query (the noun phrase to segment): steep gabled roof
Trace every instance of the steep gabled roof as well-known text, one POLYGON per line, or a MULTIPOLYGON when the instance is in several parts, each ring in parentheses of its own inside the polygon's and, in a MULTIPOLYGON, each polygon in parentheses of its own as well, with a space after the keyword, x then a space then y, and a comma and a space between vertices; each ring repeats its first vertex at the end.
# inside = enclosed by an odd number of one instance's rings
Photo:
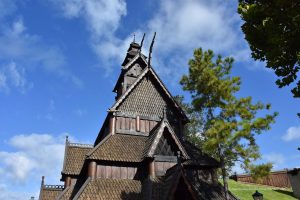
POLYGON ((121 104, 121 103, 125 101, 125 100, 132 92, 141 82, 145 77, 146 79, 148 74, 148 78, 151 77, 157 84, 171 103, 175 109, 182 118, 186 121, 188 121, 188 119, 186 115, 179 105, 176 102, 169 91, 167 89, 163 83, 159 78, 155 72, 152 68, 153 67, 146 67, 140 75, 136 80, 127 90, 114 104, 111 108, 110 110, 113 111, 117 110, 117 109, 121 104))
POLYGON ((84 163, 85 157, 86 159, 86 155, 93 147, 93 145, 86 144, 82 144, 72 143, 66 142, 65 154, 63 170, 62 169, 62 174, 75 175, 79 175, 81 170, 84 163))
POLYGON ((128 135, 122 134, 116 134, 112 135, 110 134, 102 140, 93 150, 88 153, 87 158, 88 159, 102 160, 111 161, 137 162, 141 162, 143 159, 143 151, 145 147, 145 144, 147 140, 147 137, 143 136, 128 135))
POLYGON ((87 159, 103 160, 110 161, 138 162, 142 161, 147 157, 154 157, 154 152, 157 147, 158 142, 162 136, 166 128, 168 132, 176 145, 181 152, 184 158, 186 159, 190 158, 170 125, 165 118, 150 132, 148 137, 146 136, 134 135, 118 134, 108 135, 96 146, 87 154, 87 159))
POLYGON ((185 159, 188 159, 189 157, 186 151, 170 125, 166 119, 163 119, 160 123, 159 127, 156 129, 154 138, 152 139, 152 143, 149 148, 147 153, 146 154, 147 157, 153 157, 158 144, 160 139, 163 135, 165 129, 167 129, 167 133, 169 133, 171 137, 177 146, 181 153, 185 159))
POLYGON ((147 61, 145 56, 143 54, 139 53, 136 55, 135 56, 130 62, 128 62, 124 67, 123 65, 123 69, 128 69, 132 66, 133 66, 134 63, 140 58, 141 58, 143 62, 147 65, 147 61))
POLYGON ((60 193, 56 199, 57 200, 70 200, 73 190, 75 186, 73 185, 68 187, 67 187, 60 193))
POLYGON ((198 148, 194 145, 188 141, 183 141, 182 143, 188 154, 190 158, 190 159, 183 162, 183 165, 192 166, 206 166, 213 167, 215 168, 220 167, 220 163, 217 160, 210 156, 202 152, 201 149, 198 148))
MULTIPOLYGON (((206 171, 208 170, 199 170, 195 171, 187 169, 184 169, 184 173, 183 174, 188 182, 190 183, 191 187, 192 190, 197 194, 198 198, 199 199, 220 200, 226 200, 223 186, 218 182, 212 182, 210 177, 208 176, 209 172, 206 171)), ((228 199, 231 200, 240 200, 236 197, 229 191, 228 195, 228 199)))
POLYGON ((143 63, 144 61, 144 67, 143 67, 144 69, 147 65, 147 61, 144 55, 140 53, 139 53, 135 55, 135 57, 124 66, 122 68, 121 72, 117 81, 114 87, 113 92, 117 91, 117 89, 119 85, 122 81, 124 77, 124 75, 133 65, 134 67, 135 62, 136 62, 140 59, 143 63))
POLYGON ((87 200, 98 199, 127 200, 140 200, 141 198, 141 193, 142 187, 141 182, 137 180, 123 179, 88 179, 87 181, 76 195, 73 200, 87 200))
POLYGON ((39 200, 55 200, 63 190, 64 189, 62 185, 42 185, 41 188, 40 193, 39 200))

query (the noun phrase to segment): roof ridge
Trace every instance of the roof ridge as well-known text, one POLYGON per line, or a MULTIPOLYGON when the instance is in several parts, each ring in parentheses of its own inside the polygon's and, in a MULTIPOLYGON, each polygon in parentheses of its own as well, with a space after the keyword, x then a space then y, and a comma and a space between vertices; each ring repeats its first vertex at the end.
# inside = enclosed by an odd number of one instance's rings
POLYGON ((99 147, 109 139, 112 135, 110 132, 106 137, 102 139, 103 140, 99 142, 91 151, 86 154, 86 157, 90 157, 99 147))
POLYGON ((84 183, 78 191, 74 197, 73 200, 77 200, 80 196, 90 181, 92 180, 91 177, 88 177, 84 183))
POLYGON ((169 91, 158 76, 154 70, 151 66, 147 67, 146 67, 133 84, 127 89, 125 93, 123 93, 121 97, 118 98, 118 99, 109 110, 111 111, 115 111, 116 109, 124 100, 132 91, 141 81, 146 75, 149 71, 153 76, 155 80, 156 80, 163 90, 164 92, 167 96, 173 103, 176 109, 178 109, 177 113, 178 111, 187 121, 188 119, 188 118, 185 113, 175 100, 169 91))
POLYGON ((144 54, 138 53, 137 53, 134 58, 131 58, 133 59, 129 61, 126 65, 121 68, 125 70, 126 70, 140 57, 141 57, 143 61, 144 61, 147 66, 148 64, 143 55, 144 54))
POLYGON ((93 144, 89 144, 77 143, 70 143, 69 141, 68 146, 72 147, 76 147, 91 148, 95 146, 93 144))
POLYGON ((123 103, 123 101, 132 90, 142 79, 147 73, 149 70, 149 68, 145 68, 138 78, 136 80, 122 95, 113 105, 109 110, 113 111, 115 110, 117 106, 119 106, 122 101, 123 103))
POLYGON ((148 152, 146 155, 150 157, 153 156, 155 150, 159 142, 160 137, 163 135, 163 130, 166 126, 167 127, 171 135, 171 136, 184 156, 187 158, 189 158, 189 156, 186 151, 185 149, 176 135, 169 123, 167 119, 164 118, 160 123, 161 123, 159 127, 158 126, 158 131, 156 136, 152 143, 148 152))
POLYGON ((48 185, 43 185, 43 189, 64 189, 64 185, 50 185, 46 184, 48 185))
POLYGON ((57 196, 56 200, 60 200, 68 191, 69 189, 70 191, 70 188, 74 187, 74 185, 72 186, 68 186, 64 188, 64 189, 60 194, 59 196, 58 194, 58 198, 57 196))

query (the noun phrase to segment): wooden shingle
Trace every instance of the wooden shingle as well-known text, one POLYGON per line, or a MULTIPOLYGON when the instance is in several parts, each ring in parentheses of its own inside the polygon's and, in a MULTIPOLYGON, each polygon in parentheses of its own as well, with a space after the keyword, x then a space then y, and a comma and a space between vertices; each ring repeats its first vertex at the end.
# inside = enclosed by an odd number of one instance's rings
POLYGON ((120 134, 116 134, 114 135, 110 135, 105 138, 104 141, 98 144, 90 155, 88 155, 88 159, 102 160, 111 161, 138 162, 139 162, 143 160, 143 153, 147 139, 147 137, 143 136, 126 135, 120 134))
POLYGON ((87 153, 91 150, 93 146, 91 145, 77 144, 71 143, 67 143, 66 149, 65 156, 64 164, 62 172, 63 174, 74 175, 79 175, 80 172, 82 168, 87 153))
POLYGON ((106 199, 115 200, 137 200, 141 199, 141 193, 142 187, 141 182, 137 180, 121 179, 94 179, 96 180, 91 180, 87 183, 79 195, 74 198, 77 200, 108 200, 106 199))

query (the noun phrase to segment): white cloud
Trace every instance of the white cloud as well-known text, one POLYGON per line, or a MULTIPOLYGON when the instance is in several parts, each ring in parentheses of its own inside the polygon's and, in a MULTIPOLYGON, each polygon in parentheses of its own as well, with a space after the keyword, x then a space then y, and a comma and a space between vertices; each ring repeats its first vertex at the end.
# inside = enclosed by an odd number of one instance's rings
POLYGON ((32 83, 28 83, 28 82, 25 77, 25 70, 23 67, 17 66, 15 62, 13 61, 11 61, 11 62, 7 64, 0 67, 0 91, 3 91, 8 92, 10 89, 10 87, 14 87, 18 89, 23 93, 28 89, 32 87, 33 85, 32 83))
POLYGON ((33 194, 22 192, 18 192, 11 190, 8 189, 6 185, 2 184, 0 184, 0 199, 5 200, 17 200, 24 199, 25 196, 29 197, 26 199, 29 199, 33 194))
MULTIPOLYGON (((240 60, 249 60, 249 49, 241 34, 239 24, 241 19, 236 12, 236 5, 231 2, 225 1, 211 1, 205 0, 201 1, 193 0, 160 0, 158 6, 152 18, 147 20, 140 29, 132 30, 138 36, 145 32, 148 34, 144 45, 148 47, 153 33, 156 30, 157 36, 154 51, 153 62, 158 72, 164 75, 174 75, 178 77, 186 70, 181 66, 187 66, 187 61, 192 55, 194 49, 200 47, 206 49, 210 48, 219 53, 235 56, 240 60)), ((104 67, 107 71, 111 70, 111 65, 121 62, 125 55, 125 52, 132 39, 132 34, 125 38, 118 38, 115 33, 119 26, 121 17, 127 14, 125 1, 119 0, 110 1, 98 0, 88 1, 78 0, 50 0, 62 10, 65 17, 70 18, 83 18, 87 26, 91 33, 91 46, 102 61, 106 61, 104 67)))
POLYGON ((293 126, 295 127, 290 127, 282 137, 283 140, 288 142, 289 141, 300 139, 300 126, 297 127, 293 126))
POLYGON ((282 169, 286 166, 284 166, 286 160, 284 155, 279 153, 271 153, 267 154, 264 154, 262 157, 265 161, 273 163, 273 169, 278 170, 278 169, 282 169))
POLYGON ((113 32, 118 28, 120 19, 124 15, 126 15, 126 4, 124 0, 112 0, 108 1, 104 0, 92 0, 88 1, 84 0, 50 0, 53 2, 62 10, 65 16, 69 18, 82 17, 87 22, 88 28, 95 37, 104 36, 110 37, 113 32))
MULTIPOLYGON (((0 199, 10 199, 15 200, 24 199, 28 199, 32 196, 38 197, 40 186, 41 177, 43 174, 46 178, 46 184, 62 184, 59 180, 61 176, 60 173, 62 169, 65 144, 65 137, 69 133, 63 133, 55 137, 49 134, 22 134, 11 137, 7 142, 10 150, 0 150, 0 199)), ((70 135, 69 140, 72 142, 79 142, 70 135)))
MULTIPOLYGON (((82 82, 67 69, 66 66, 65 58, 62 51, 57 47, 50 47, 44 44, 39 36, 26 33, 26 27, 21 17, 8 26, 1 27, 0 32, 0 61, 5 62, 13 60, 16 63, 21 63, 21 65, 27 68, 33 69, 34 68, 41 68, 49 72, 55 73, 63 78, 72 82, 77 86, 82 87, 82 82)), ((18 83, 21 84, 21 82, 18 83)))
MULTIPOLYGON (((118 29, 121 17, 127 15, 126 4, 124 0, 92 0, 88 1, 84 0, 49 0, 60 9, 65 17, 70 19, 77 18, 81 18, 86 22, 86 26, 90 33, 91 47, 99 57, 101 59, 104 61, 108 61, 112 58, 119 57, 120 51, 119 47, 123 45, 123 41, 115 37, 115 31, 118 29)), ((108 70, 111 68, 103 66, 108 70)))
POLYGON ((34 180, 42 175, 46 175, 57 179, 51 179, 57 182, 62 166, 64 150, 64 140, 59 137, 56 138, 48 134, 31 134, 29 135, 17 135, 11 138, 7 143, 16 150, 11 152, 5 151, 0 151, 0 165, 6 170, 2 174, 3 180, 10 180, 15 183, 22 184, 26 184, 30 178, 34 180))
POLYGON ((173 50, 176 48, 183 50, 194 48, 200 46, 207 48, 212 48, 219 51, 225 49, 227 50, 235 45, 235 39, 237 38, 237 34, 233 29, 233 24, 236 20, 237 16, 232 11, 229 7, 229 3, 207 1, 181 0, 166 0, 161 2, 160 8, 156 15, 148 22, 149 29, 158 33, 157 44, 160 45, 159 49, 163 52, 173 50))

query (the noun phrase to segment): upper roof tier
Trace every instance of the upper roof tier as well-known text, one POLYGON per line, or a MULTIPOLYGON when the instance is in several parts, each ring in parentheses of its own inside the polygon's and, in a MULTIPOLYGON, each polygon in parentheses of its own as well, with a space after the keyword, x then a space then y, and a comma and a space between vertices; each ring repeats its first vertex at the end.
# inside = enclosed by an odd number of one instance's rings
POLYGON ((134 57, 139 53, 141 52, 141 47, 138 43, 132 42, 129 47, 127 51, 126 57, 125 58, 122 64, 122 66, 124 66, 134 57))

